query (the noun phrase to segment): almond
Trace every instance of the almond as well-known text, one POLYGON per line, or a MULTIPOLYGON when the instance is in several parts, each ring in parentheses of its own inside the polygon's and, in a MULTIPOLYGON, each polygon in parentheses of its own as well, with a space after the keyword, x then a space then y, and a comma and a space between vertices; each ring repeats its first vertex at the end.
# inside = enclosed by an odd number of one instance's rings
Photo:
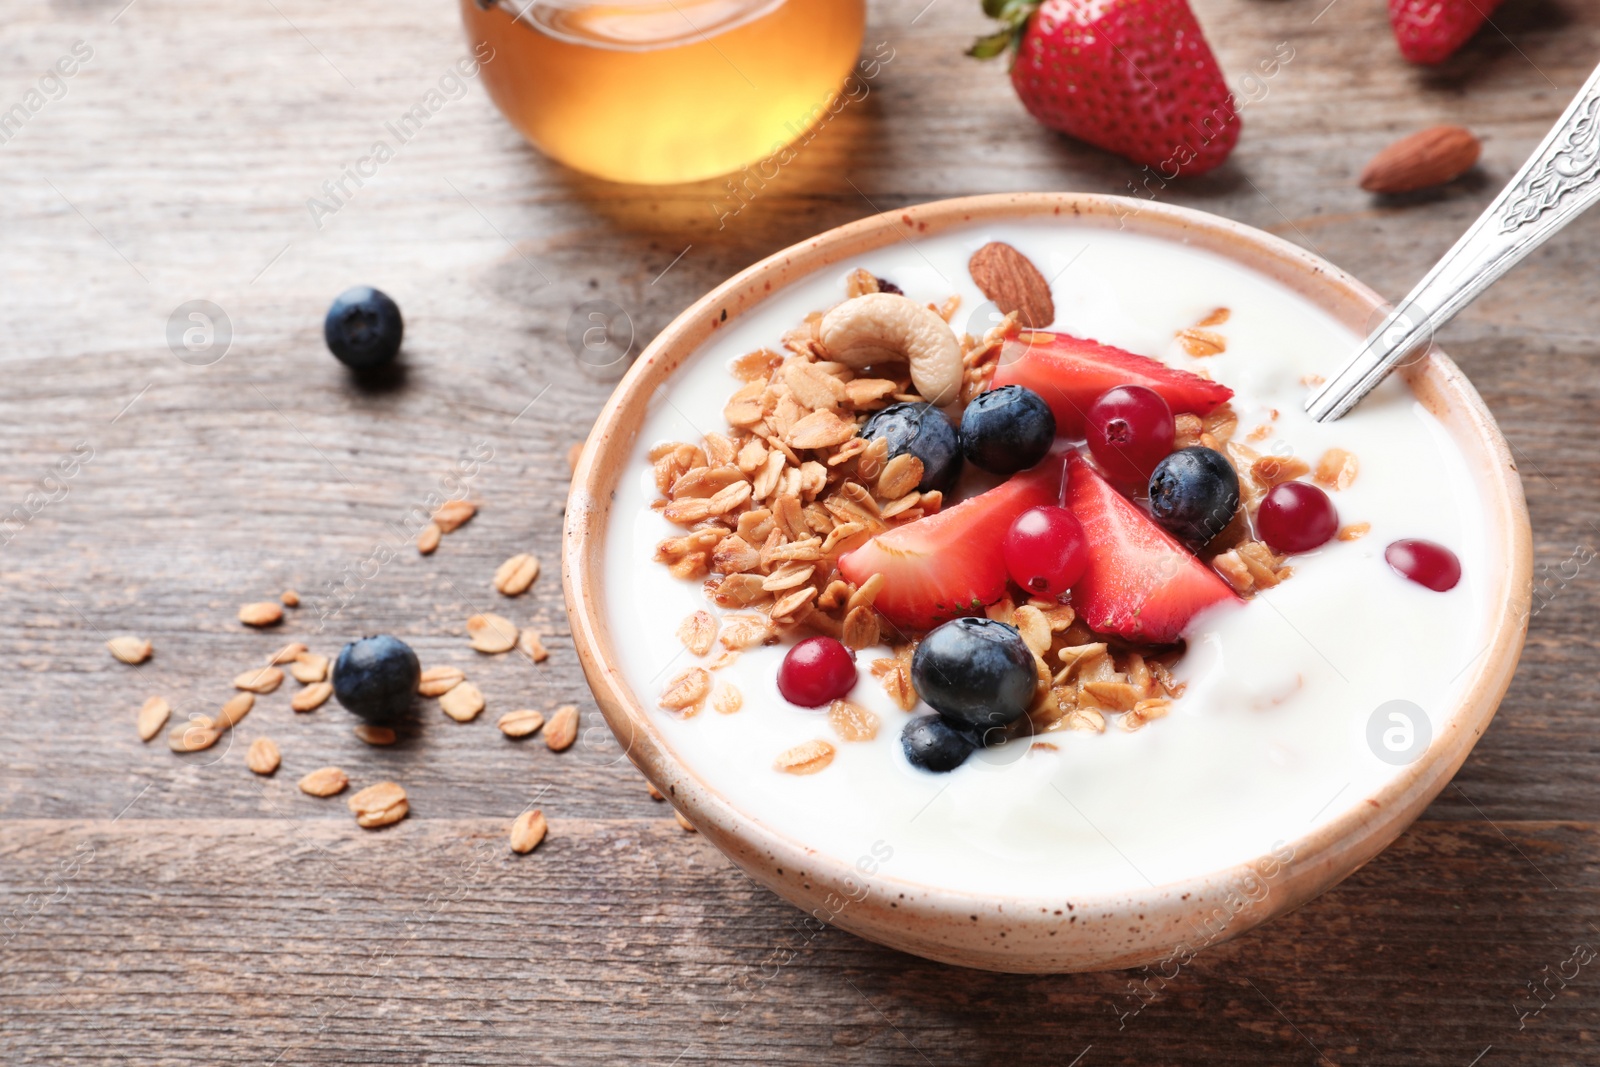
POLYGON ((974 253, 968 264, 970 274, 980 290, 997 305, 1002 314, 1016 313, 1021 326, 1043 330, 1055 320, 1055 312, 1049 284, 1030 260, 1012 246, 999 242, 990 242, 974 253))
POLYGON ((1383 194, 1404 193, 1443 184, 1461 175, 1473 166, 1479 158, 1481 147, 1479 140, 1469 131, 1459 126, 1435 126, 1397 140, 1382 150, 1367 164, 1359 179, 1360 188, 1369 192, 1383 194))

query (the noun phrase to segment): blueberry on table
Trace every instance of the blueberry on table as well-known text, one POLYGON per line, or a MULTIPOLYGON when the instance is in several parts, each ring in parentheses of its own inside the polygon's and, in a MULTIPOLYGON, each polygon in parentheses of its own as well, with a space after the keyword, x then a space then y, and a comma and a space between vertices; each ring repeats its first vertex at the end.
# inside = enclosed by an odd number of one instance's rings
POLYGON ((1196 547, 1204 546, 1230 523, 1240 504, 1240 488, 1237 474, 1229 461, 1216 450, 1200 446, 1193 446, 1173 452, 1158 463, 1149 480, 1150 512, 1160 524, 1176 536, 1196 547))
POLYGON ((965 409, 960 430, 961 449, 967 460, 979 468, 996 474, 1007 475, 1033 467, 1048 453, 1055 437, 1056 425, 1054 414, 1043 398, 1031 390, 1019 385, 1008 385, 980 394, 965 409))
POLYGON ((912 660, 912 683, 920 697, 953 725, 973 729, 1007 725, 1021 717, 1033 701, 1037 678, 1034 656, 1015 627, 985 618, 958 618, 932 630, 917 647, 912 660))
POLYGON ((365 286, 358 286, 341 293, 329 308, 324 323, 325 340, 332 353, 342 362, 356 371, 371 371, 390 363, 398 352, 402 340, 403 324, 399 309, 393 300, 381 291, 365 286))
POLYGON ((908 402, 896 404, 874 414, 861 430, 861 436, 868 440, 887 438, 890 458, 909 452, 923 463, 923 476, 917 487, 918 491, 950 492, 961 469, 962 457, 957 433, 947 416, 929 402, 908 402))
POLYGON ((361 718, 376 724, 392 724, 408 712, 418 688, 421 670, 417 656, 409 646, 392 635, 368 636, 344 646, 337 658, 332 671, 334 694, 341 705, 361 718))
POLYGON ((915 766, 934 772, 948 772, 959 766, 977 748, 977 741, 970 733, 952 725, 937 714, 929 714, 910 720, 902 731, 902 746, 908 760, 915 766))

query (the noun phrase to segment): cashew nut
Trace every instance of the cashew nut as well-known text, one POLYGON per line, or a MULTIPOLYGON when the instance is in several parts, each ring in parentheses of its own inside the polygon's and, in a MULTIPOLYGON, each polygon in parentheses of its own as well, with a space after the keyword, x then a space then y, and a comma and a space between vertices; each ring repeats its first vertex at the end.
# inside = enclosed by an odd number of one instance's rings
POLYGON ((937 313, 902 295, 878 292, 850 298, 827 312, 820 323, 820 341, 831 357, 853 367, 903 360, 908 363, 913 385, 925 399, 941 407, 958 401, 962 379, 961 345, 952 329, 937 313))

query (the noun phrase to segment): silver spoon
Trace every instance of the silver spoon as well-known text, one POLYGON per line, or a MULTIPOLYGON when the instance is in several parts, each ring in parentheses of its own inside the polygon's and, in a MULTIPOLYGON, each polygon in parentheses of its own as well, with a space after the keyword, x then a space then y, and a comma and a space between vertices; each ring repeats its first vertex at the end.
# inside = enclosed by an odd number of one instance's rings
POLYGON ((1598 67, 1531 157, 1472 226, 1365 341, 1349 361, 1308 399, 1304 407, 1316 422, 1337 420, 1371 391, 1403 359, 1430 341, 1436 331, 1528 254, 1600 199, 1600 71, 1598 67))

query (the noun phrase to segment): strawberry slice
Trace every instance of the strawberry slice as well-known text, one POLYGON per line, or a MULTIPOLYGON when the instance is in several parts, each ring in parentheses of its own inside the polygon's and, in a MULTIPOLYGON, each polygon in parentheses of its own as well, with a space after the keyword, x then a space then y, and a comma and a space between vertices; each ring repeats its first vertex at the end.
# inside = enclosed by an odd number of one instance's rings
POLYGON ((1143 643, 1164 644, 1177 640, 1192 618, 1202 610, 1222 602, 1243 603, 1212 569, 1195 557, 1113 487, 1076 452, 1067 461, 1067 504, 1083 526, 1090 552, 1089 568, 1072 589, 1072 605, 1087 625, 1098 632, 1118 634, 1143 643))
POLYGON ((883 574, 886 580, 873 605, 891 623, 907 630, 924 631, 957 616, 981 613, 985 606, 1000 599, 1007 591, 1007 573, 1001 551, 1002 540, 1017 516, 1034 506, 1060 503, 1063 456, 1056 454, 988 491, 931 515, 885 532, 840 558, 838 566, 842 576, 859 586, 874 574, 883 574))
POLYGON ((1107 390, 1122 385, 1144 385, 1162 396, 1174 413, 1208 414, 1234 395, 1231 389, 1218 383, 1121 349, 1061 333, 1024 331, 1004 343, 992 387, 1020 384, 1043 396, 1055 415, 1058 435, 1080 438, 1084 435, 1084 415, 1094 400, 1107 390))

